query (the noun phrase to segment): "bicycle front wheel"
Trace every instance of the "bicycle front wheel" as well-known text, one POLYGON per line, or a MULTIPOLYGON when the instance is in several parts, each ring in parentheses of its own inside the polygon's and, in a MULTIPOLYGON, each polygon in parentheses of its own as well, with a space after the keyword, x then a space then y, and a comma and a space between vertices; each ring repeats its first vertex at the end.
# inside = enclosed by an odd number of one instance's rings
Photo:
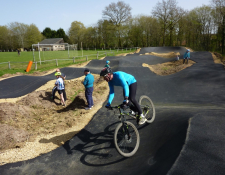
POLYGON ((143 114, 147 120, 146 122, 148 123, 152 123, 155 119, 155 108, 153 103, 151 99, 147 96, 144 95, 140 97, 139 101, 139 105, 141 106, 143 114))
POLYGON ((125 124, 120 123, 115 130, 114 136, 114 140, 115 146, 117 150, 122 156, 126 157, 130 157, 134 155, 137 151, 139 147, 140 142, 140 138, 139 133, 137 129, 133 123, 127 121, 123 123, 125 124))

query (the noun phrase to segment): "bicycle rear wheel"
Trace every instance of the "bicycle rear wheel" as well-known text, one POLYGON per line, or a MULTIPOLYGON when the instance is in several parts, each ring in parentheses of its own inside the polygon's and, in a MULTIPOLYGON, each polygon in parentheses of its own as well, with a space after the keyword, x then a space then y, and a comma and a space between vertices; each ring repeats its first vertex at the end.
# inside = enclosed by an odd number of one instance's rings
POLYGON ((139 101, 139 105, 141 106, 143 114, 147 120, 146 122, 148 123, 152 123, 155 119, 155 108, 153 103, 151 99, 147 96, 144 95, 140 97, 139 101))
POLYGON ((126 157, 130 157, 134 155, 137 151, 139 147, 140 142, 140 138, 139 133, 135 125, 130 122, 127 121, 123 123, 125 124, 120 123, 115 130, 114 136, 114 140, 115 146, 117 150, 122 156, 126 157))

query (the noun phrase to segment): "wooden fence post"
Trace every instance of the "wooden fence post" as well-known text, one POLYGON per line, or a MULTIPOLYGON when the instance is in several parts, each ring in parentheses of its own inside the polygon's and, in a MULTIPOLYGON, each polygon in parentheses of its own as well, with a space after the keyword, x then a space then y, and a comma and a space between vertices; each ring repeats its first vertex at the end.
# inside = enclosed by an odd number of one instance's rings
POLYGON ((35 62, 35 70, 37 70, 37 62, 35 62))
POLYGON ((73 57, 73 63, 75 63, 75 57, 73 57))
POLYGON ((9 60, 8 64, 8 68, 11 69, 10 62, 9 60))
POLYGON ((88 61, 88 56, 86 56, 86 61, 88 61))

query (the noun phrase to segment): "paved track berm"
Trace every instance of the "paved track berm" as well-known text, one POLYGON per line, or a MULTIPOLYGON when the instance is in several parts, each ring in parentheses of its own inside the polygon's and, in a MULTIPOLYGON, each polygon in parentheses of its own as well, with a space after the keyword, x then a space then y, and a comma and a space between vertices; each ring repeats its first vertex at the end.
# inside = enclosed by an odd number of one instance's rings
MULTIPOLYGON (((34 175, 41 174, 51 174, 58 175, 65 174, 70 175, 79 174, 86 175, 93 174, 104 175, 125 174, 133 175, 140 174, 162 175, 166 174, 173 175, 183 174, 181 175, 200 174, 204 175, 221 174, 225 174, 225 126, 225 110, 224 106, 225 98, 224 92, 225 86, 225 71, 223 65, 214 63, 211 53, 207 52, 191 52, 191 59, 197 63, 194 65, 173 75, 163 76, 156 75, 147 68, 142 66, 142 63, 153 64, 163 63, 176 59, 171 57, 171 59, 148 55, 139 55, 144 53, 151 52, 164 53, 173 51, 178 52, 183 55, 186 49, 182 47, 150 47, 141 49, 140 53, 130 54, 124 57, 107 57, 103 60, 93 60, 86 66, 93 73, 98 74, 105 64, 105 59, 110 60, 113 71, 123 71, 134 75, 138 82, 137 99, 142 95, 146 95, 150 97, 155 105, 156 109, 156 120, 151 124, 146 124, 138 128, 141 140, 139 149, 133 157, 127 158, 122 157, 116 150, 113 141, 113 134, 115 127, 118 123, 118 119, 103 107, 96 113, 90 123, 80 132, 62 146, 52 151, 31 160, 8 164, 0 166, 0 174, 6 175, 17 174, 15 175, 30 174, 34 175)), ((50 80, 54 79, 53 74, 41 77, 25 76, 20 76, 0 81, 0 98, 13 98, 24 95, 33 91, 50 80), (25 86, 22 82, 27 82, 25 86)), ((67 75, 67 79, 70 79, 82 76, 84 68, 63 68, 62 71, 67 75)), ((115 97, 113 103, 118 105, 122 100, 122 92, 121 88, 115 88, 115 97)))

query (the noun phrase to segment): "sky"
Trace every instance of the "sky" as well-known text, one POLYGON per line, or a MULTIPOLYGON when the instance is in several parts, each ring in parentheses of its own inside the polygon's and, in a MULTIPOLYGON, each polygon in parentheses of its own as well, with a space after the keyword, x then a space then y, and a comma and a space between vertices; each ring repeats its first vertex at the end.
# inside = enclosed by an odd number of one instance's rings
MULTIPOLYGON (((14 0, 0 0, 0 4, 1 8, 0 13, 0 26, 6 26, 13 22, 17 22, 29 25, 31 24, 35 24, 41 32, 47 27, 51 28, 53 30, 57 30, 61 27, 67 33, 73 21, 78 21, 84 24, 85 27, 89 27, 92 26, 98 22, 98 20, 102 19, 102 12, 105 8, 107 6, 113 2, 117 4, 118 0, 39 0, 35 1, 25 0, 18 1, 14 0)), ((132 16, 145 15, 150 16, 152 11, 158 2, 162 2, 162 0, 121 0, 132 7, 131 12, 132 16)), ((197 7, 200 7, 204 5, 210 5, 211 0, 177 0, 177 6, 181 7, 185 10, 192 10, 197 7)))

